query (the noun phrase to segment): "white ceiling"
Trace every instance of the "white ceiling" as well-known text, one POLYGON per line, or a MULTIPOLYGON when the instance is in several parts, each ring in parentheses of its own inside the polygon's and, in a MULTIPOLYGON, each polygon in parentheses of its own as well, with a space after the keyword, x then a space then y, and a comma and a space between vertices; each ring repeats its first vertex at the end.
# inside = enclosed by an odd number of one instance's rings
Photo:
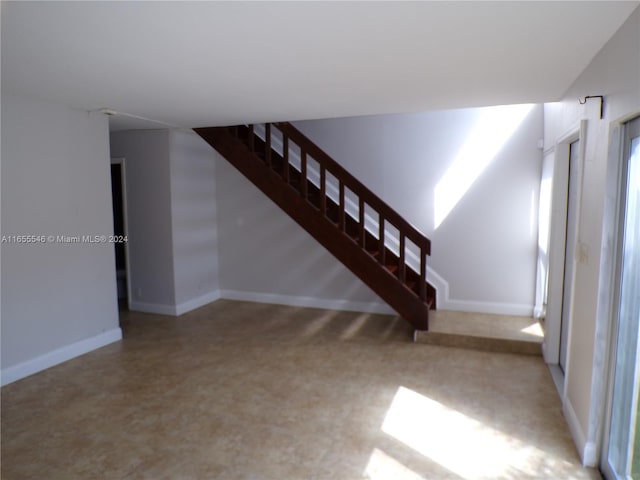
MULTIPOLYGON (((637 6, 639 1, 495 2, 147 2, 1 2, 2 29, 2 87, 10 92, 35 96, 85 110, 107 108, 183 127, 232 124, 242 122, 290 120, 405 112, 499 104, 556 101, 637 6)), ((113 122, 117 128, 161 125, 119 116, 113 122)))

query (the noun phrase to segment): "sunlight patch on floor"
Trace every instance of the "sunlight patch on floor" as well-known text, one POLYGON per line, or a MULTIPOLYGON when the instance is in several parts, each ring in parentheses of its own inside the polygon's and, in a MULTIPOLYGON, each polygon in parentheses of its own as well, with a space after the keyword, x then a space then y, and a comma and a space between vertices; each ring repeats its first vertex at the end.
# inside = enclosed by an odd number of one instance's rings
POLYGON ((304 330, 304 337, 310 337, 316 335, 328 325, 330 324, 332 320, 336 317, 336 312, 331 311, 327 311, 327 312, 319 316, 308 323, 304 330))
POLYGON ((421 476, 378 448, 374 448, 364 472, 363 473, 364 478, 374 480, 387 480, 391 479, 398 480, 426 480, 421 476))
POLYGON ((347 340, 356 337, 360 331, 366 324, 369 318, 369 314, 363 313, 353 320, 351 322, 345 330, 340 337, 341 340, 347 340))
POLYGON ((536 321, 530 325, 522 329, 521 332, 524 333, 540 338, 544 338, 544 333, 542 327, 540 323, 536 321))
POLYGON ((407 388, 400 386, 383 422, 382 431, 457 475, 467 480, 494 478, 514 478, 541 475, 551 467, 558 468, 561 461, 536 447, 488 426, 440 403, 407 388))

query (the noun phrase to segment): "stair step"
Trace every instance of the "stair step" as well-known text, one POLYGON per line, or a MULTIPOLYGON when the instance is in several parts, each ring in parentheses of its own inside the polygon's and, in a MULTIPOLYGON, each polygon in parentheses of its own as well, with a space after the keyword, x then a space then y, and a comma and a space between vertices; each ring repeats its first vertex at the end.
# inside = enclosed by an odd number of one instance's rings
POLYGON ((419 343, 504 353, 511 353, 542 356, 542 346, 543 336, 542 329, 538 321, 530 317, 512 316, 438 310, 429 312, 429 331, 415 331, 414 340, 419 343))

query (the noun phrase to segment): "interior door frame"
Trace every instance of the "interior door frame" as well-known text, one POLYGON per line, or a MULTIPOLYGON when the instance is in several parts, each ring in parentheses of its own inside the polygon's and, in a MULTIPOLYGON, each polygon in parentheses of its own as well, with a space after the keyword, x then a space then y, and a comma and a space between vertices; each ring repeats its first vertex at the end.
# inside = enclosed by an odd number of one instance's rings
MULTIPOLYGON (((554 160, 551 216, 550 223, 548 297, 545 322, 545 337, 543 345, 543 351, 545 362, 550 365, 559 366, 563 299, 565 295, 571 295, 568 317, 570 321, 568 331, 567 356, 569 360, 571 351, 571 333, 573 313, 573 297, 575 282, 575 270, 570 282, 570 287, 568 293, 564 287, 565 251, 567 242, 574 242, 574 246, 579 247, 581 206, 585 152, 585 144, 587 120, 581 120, 578 124, 557 140, 554 149, 554 160), (580 141, 577 164, 578 168, 578 176, 576 197, 577 203, 575 210, 576 220, 576 227, 573 238, 567 239, 567 213, 568 209, 570 145, 576 141, 580 141)), ((561 381, 561 385, 556 385, 564 401, 566 394, 564 390, 564 375, 558 366, 560 377, 553 375, 556 382, 561 381)), ((567 372, 570 367, 567 363, 567 372)))
MULTIPOLYGON (((120 165, 121 176, 123 216, 124 235, 128 238, 129 233, 128 216, 126 169, 126 161, 125 157, 112 157, 109 165, 120 165)), ((132 296, 130 266, 130 254, 129 243, 128 241, 124 243, 125 255, 125 266, 127 290, 127 307, 130 311, 131 307, 132 296)))

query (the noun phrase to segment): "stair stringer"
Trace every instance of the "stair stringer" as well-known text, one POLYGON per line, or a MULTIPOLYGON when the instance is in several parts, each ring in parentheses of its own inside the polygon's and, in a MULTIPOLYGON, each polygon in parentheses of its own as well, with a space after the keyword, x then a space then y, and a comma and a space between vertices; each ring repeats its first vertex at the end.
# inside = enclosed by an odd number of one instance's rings
MULTIPOLYGON (((437 305, 444 305, 445 299, 448 299, 449 283, 433 269, 428 264, 426 268, 428 288, 433 299, 431 308, 435 309, 437 305)), ((406 247, 405 264, 415 272, 419 273, 420 268, 419 249, 409 242, 406 247)), ((345 198, 345 213, 357 222, 358 216, 358 203, 346 193, 345 198)), ((377 218, 365 212, 365 228, 372 236, 377 237, 379 230, 379 223, 377 218)), ((327 179, 326 186, 326 196, 338 204, 339 201, 339 188, 337 182, 327 179)), ((400 243, 397 236, 385 235, 385 246, 392 252, 397 255, 400 249, 400 243)), ((320 172, 312 165, 307 164, 307 171, 308 178, 315 186, 320 186, 320 172)), ((283 152, 283 145, 280 136, 273 136, 271 140, 271 146, 273 150, 282 156, 283 152)), ((289 150, 289 159, 292 166, 299 170, 300 162, 300 156, 294 148, 289 150)), ((266 134, 264 124, 256 124, 255 133, 257 137, 264 141, 266 134)))

